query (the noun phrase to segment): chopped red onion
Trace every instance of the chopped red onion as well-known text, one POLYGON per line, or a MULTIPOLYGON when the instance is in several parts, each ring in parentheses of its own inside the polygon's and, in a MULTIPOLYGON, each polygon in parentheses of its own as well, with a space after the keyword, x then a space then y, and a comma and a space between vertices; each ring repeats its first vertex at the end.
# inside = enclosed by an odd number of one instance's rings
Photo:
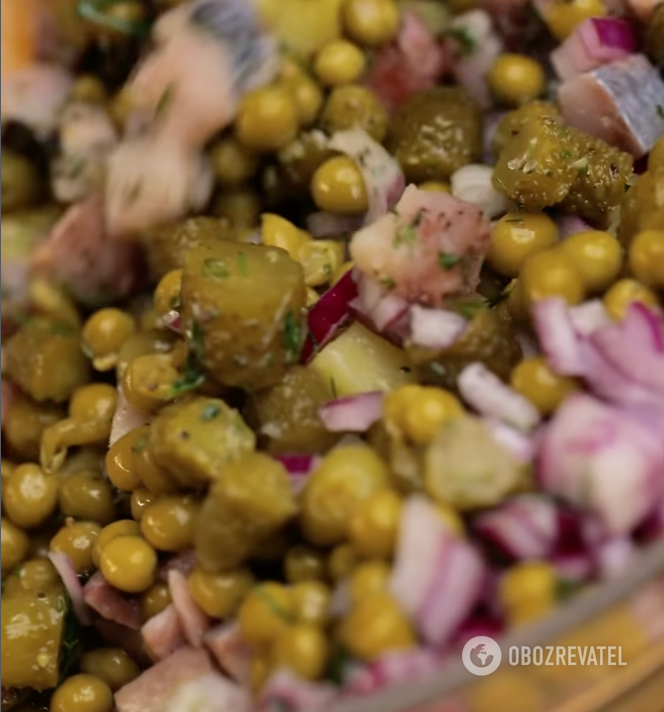
POLYGON ((569 310, 569 316, 574 330, 579 334, 586 336, 603 327, 608 326, 613 322, 601 299, 594 299, 572 307, 569 310))
POLYGON ((364 666, 357 665, 351 668, 344 680, 343 691, 345 695, 353 696, 369 694, 389 685, 401 682, 412 682, 440 668, 440 658, 435 652, 426 648, 419 648, 411 651, 400 651, 387 654, 368 665, 364 666))
POLYGON ((546 559, 551 555, 558 540, 559 532, 557 507, 549 497, 537 494, 530 494, 517 497, 504 503, 495 509, 479 515, 473 520, 473 528, 481 537, 489 542, 512 560, 521 561, 533 559, 546 559))
POLYGON ((529 431, 535 428, 540 422, 540 417, 536 408, 526 399, 502 381, 481 362, 474 362, 464 368, 458 377, 457 384, 460 393, 466 402, 483 415, 497 419, 524 431, 529 431))
POLYGON ((301 364, 307 363, 317 351, 332 340, 339 330, 350 319, 350 303, 357 295, 357 288, 350 271, 344 274, 338 282, 324 293, 308 312, 308 326, 309 334, 304 344, 300 359, 301 364))
POLYGON ((635 301, 629 306, 626 314, 622 321, 610 324, 605 328, 593 332, 590 337, 591 342, 598 348, 606 359, 626 376, 659 394, 664 400, 664 319, 652 309, 635 301))
POLYGON ((540 352, 537 342, 531 337, 531 335, 523 331, 517 331, 514 335, 514 337, 521 349, 522 354, 524 358, 530 358, 539 356, 540 352))
POLYGON ((625 413, 585 394, 574 394, 564 401, 545 430, 540 449, 538 474, 543 488, 574 506, 589 510, 602 524, 610 534, 619 535, 627 534, 644 521, 664 494, 664 445, 662 440, 625 413))
POLYGON ((382 333, 401 320, 407 314, 409 306, 407 300, 392 294, 386 294, 378 303, 371 314, 374 323, 377 330, 382 333))
POLYGON ((351 432, 360 433, 365 432, 376 422, 381 418, 383 405, 383 392, 367 392, 333 400, 325 404, 319 409, 318 414, 326 429, 332 432, 351 432))
POLYGON ((177 334, 182 334, 181 321, 181 316, 178 310, 170 310, 162 319, 163 326, 171 330, 177 334))
POLYGON ((524 463, 528 463, 532 461, 536 451, 536 444, 535 439, 531 436, 526 435, 520 431, 500 421, 493 418, 483 418, 483 421, 493 435, 495 440, 511 453, 518 462, 524 463))
POLYGON ((150 422, 151 418, 149 414, 139 410, 134 406, 128 402, 123 392, 121 384, 118 388, 118 395, 115 412, 112 420, 111 433, 109 439, 109 447, 113 445, 117 440, 129 432, 137 428, 150 422))
POLYGON ((56 552, 49 552, 48 557, 60 576, 69 596, 75 614, 78 620, 82 625, 87 626, 92 625, 92 618, 90 610, 84 600, 83 588, 79 580, 73 565, 69 557, 62 553, 56 552))
POLYGON ((552 368, 560 375, 579 376, 585 372, 582 352, 578 337, 570 320, 566 301, 562 298, 555 297, 537 301, 533 307, 533 317, 540 343, 552 368))
POLYGON ((556 219, 560 239, 563 240, 575 234, 592 230, 591 226, 576 215, 562 215, 556 219))
POLYGON ((330 149, 340 151, 356 162, 363 176, 369 198, 369 206, 364 221, 365 225, 371 223, 386 214, 389 209, 398 201, 405 187, 405 180, 398 162, 380 144, 375 141, 362 129, 351 129, 335 133, 331 138, 328 145, 330 149))
POLYGON ((308 478, 321 460, 320 456, 308 454, 277 454, 273 456, 283 464, 288 473, 293 490, 297 493, 302 489, 308 478))
POLYGON ((626 58, 636 50, 636 38, 631 24, 625 20, 615 17, 596 17, 588 19, 576 27, 570 36, 551 53, 551 62, 560 80, 568 80, 579 74, 590 71, 604 64, 626 58))
POLYGON ((492 105, 492 99, 487 80, 487 75, 491 67, 504 48, 502 40, 495 30, 489 14, 485 10, 478 9, 456 15, 451 23, 451 29, 468 37, 472 45, 472 51, 467 51, 452 35, 446 41, 454 57, 452 71, 455 79, 482 108, 487 109, 492 105))
POLYGON ((594 569, 594 563, 589 553, 585 551, 577 551, 579 552, 555 554, 551 557, 551 562, 554 566, 560 579, 570 582, 582 582, 587 580, 593 575, 594 569))
POLYGON ((639 557, 639 548, 631 539, 624 537, 614 537, 600 544, 593 552, 593 557, 597 575, 602 580, 611 580, 621 578, 628 574, 635 564, 639 557))
POLYGON ((416 495, 409 498, 403 506, 395 560, 389 586, 392 593, 417 626, 421 635, 427 643, 439 648, 448 642, 468 615, 481 595, 485 571, 481 556, 470 543, 453 533, 436 511, 433 505, 422 496, 416 495))
POLYGON ((363 220, 361 217, 340 215, 324 212, 316 212, 309 215, 306 220, 307 225, 307 229, 313 238, 325 238, 340 235, 358 230, 363 225, 363 220))
POLYGON ((259 703, 259 710, 270 712, 277 709, 292 712, 312 712, 316 710, 325 710, 338 696, 338 690, 333 685, 323 682, 311 682, 303 680, 286 669, 279 669, 266 681, 259 703))
POLYGON ((448 348, 465 332, 468 326, 468 321, 458 314, 454 312, 442 309, 433 309, 422 307, 414 304, 410 309, 410 339, 413 344, 426 348, 441 350, 448 348))

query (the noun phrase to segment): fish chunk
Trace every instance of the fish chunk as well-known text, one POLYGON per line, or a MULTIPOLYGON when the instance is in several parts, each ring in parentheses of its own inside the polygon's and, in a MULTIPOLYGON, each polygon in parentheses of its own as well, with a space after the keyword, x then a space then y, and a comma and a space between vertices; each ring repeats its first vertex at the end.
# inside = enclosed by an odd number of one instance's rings
POLYGON ((117 133, 108 113, 103 107, 81 102, 67 104, 60 117, 60 154, 51 165, 51 178, 53 193, 58 201, 68 203, 83 199, 102 186, 105 170, 105 159, 118 142, 117 133))
POLYGON ((92 305, 125 296, 135 288, 141 276, 140 254, 136 246, 111 240, 105 232, 103 208, 99 198, 93 196, 71 206, 54 227, 46 240, 37 246, 31 256, 30 265, 32 273, 52 280, 64 287, 81 301, 92 305))
POLYGON ((105 195, 106 223, 110 236, 131 237, 144 230, 174 221, 188 212, 202 210, 210 198, 213 187, 213 174, 209 161, 202 155, 164 137, 156 138, 145 137, 126 140, 109 156, 105 195))
POLYGON ((478 283, 481 264, 489 245, 490 225, 477 207, 441 192, 422 191, 411 185, 406 190, 393 211, 354 234, 350 246, 350 253, 357 269, 378 281, 392 294, 411 302, 440 307, 448 296, 473 293, 478 283))
POLYGON ((568 124, 597 137, 639 158, 647 154, 664 131, 664 84, 658 72, 643 54, 635 54, 625 59, 609 63, 593 71, 578 76, 563 83, 558 91, 558 99, 563 117, 568 124))
POLYGON ((176 651, 167 658, 144 671, 141 675, 115 692, 115 701, 117 712, 163 712, 169 702, 179 690, 190 682, 214 673, 215 670, 207 653, 203 650, 185 647, 176 651))
POLYGON ((231 122, 236 112, 239 99, 243 94, 268 82, 275 76, 278 68, 276 42, 260 26, 254 9, 242 0, 198 0, 165 13, 158 21, 153 32, 156 45, 139 66, 127 89, 134 105, 153 116, 153 127, 161 134, 191 148, 199 147, 231 122))

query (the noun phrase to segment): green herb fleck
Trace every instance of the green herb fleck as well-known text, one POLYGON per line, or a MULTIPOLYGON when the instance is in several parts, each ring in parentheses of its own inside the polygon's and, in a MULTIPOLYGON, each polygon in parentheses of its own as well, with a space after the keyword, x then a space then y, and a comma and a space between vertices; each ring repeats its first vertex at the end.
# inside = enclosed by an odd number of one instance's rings
POLYGON ((145 449, 149 441, 149 434, 145 433, 137 439, 132 448, 132 451, 136 454, 141 454, 145 449))
POLYGON ((263 599, 268 608, 279 618, 289 623, 293 622, 292 615, 288 610, 281 606, 280 602, 268 593, 264 586, 258 586, 253 589, 253 593, 263 599))
POLYGON ((417 235, 414 227, 411 225, 402 225, 397 230, 393 242, 393 247, 398 248, 403 243, 411 246, 416 239, 417 235))
POLYGON ((494 182, 504 193, 509 195, 508 191, 505 184, 504 183, 500 178, 495 176, 495 172, 494 171, 493 180, 494 182))
POLYGON ((284 348, 286 361, 292 363, 298 360, 300 354, 302 338, 301 327, 297 322, 293 313, 290 310, 286 315, 284 323, 284 348))
POLYGON ((572 153, 570 150, 566 149, 561 152, 560 157, 563 159, 568 159, 572 157, 572 153))
POLYGON ((320 345, 313 333, 310 331, 308 331, 306 339, 307 340, 311 341, 313 350, 314 353, 318 353, 320 349, 320 345))
POLYGON ((327 263, 326 262, 323 266, 323 272, 326 278, 330 278, 332 276, 333 270, 331 264, 327 263))
POLYGON ((338 393, 336 383, 334 377, 330 377, 330 388, 333 396, 336 400, 338 397, 338 393))
POLYGON ((438 376, 443 377, 446 375, 446 369, 439 363, 434 361, 428 364, 430 370, 438 376))
POLYGON ((438 255, 438 264, 443 270, 448 271, 454 268, 463 258, 462 256, 450 254, 441 251, 438 255))
POLYGON ((62 640, 62 647, 59 682, 62 682, 71 672, 73 668, 77 665, 80 651, 79 628, 79 624, 73 608, 69 594, 65 591, 63 600, 59 598, 55 609, 60 613, 64 613, 65 619, 62 640))
POLYGON ((168 395, 173 398, 190 391, 195 390, 201 386, 205 379, 205 375, 201 366, 194 353, 190 353, 186 358, 184 372, 173 384, 168 395))
POLYGON ((248 266, 246 256, 243 252, 239 252, 237 257, 239 269, 242 276, 247 277, 248 275, 248 266))
POLYGON ((467 56, 475 52, 476 42, 468 28, 464 27, 455 27, 457 28, 452 28, 446 31, 445 35, 452 38, 459 44, 459 52, 461 56, 467 56))
POLYGON ((509 294, 509 290, 504 290, 499 293, 493 297, 487 298, 486 303, 487 307, 493 308, 508 298, 509 294))
POLYGON ((217 417, 221 411, 220 407, 214 404, 206 406, 203 410, 201 417, 203 421, 207 422, 217 417))
POLYGON ((150 25, 146 20, 135 21, 113 16, 105 11, 111 6, 124 0, 80 0, 76 6, 76 9, 79 16, 88 21, 97 25, 105 26, 121 34, 132 36, 144 37, 150 32, 150 25))
POLYGON ((505 220, 506 223, 512 223, 521 224, 524 222, 522 218, 513 218, 505 220))
POLYGON ((141 181, 139 180, 131 186, 127 188, 124 194, 124 201, 126 205, 130 205, 134 203, 139 197, 142 191, 143 186, 141 181))
POLYGON ((557 600, 566 600, 577 594, 584 585, 578 581, 562 578, 557 580, 556 585, 556 596, 557 600))
POLYGON ((662 119, 664 119, 664 105, 658 104, 656 106, 656 111, 658 116, 662 119))
POLYGON ((163 121, 166 117, 169 110, 173 102, 175 90, 175 85, 171 81, 167 86, 160 98, 155 108, 154 116, 155 120, 163 121))
POLYGON ((195 320, 193 320, 191 330, 191 344, 194 354, 199 361, 204 361, 205 347, 204 333, 201 325, 195 320))
POLYGON ((579 175, 585 175, 587 174, 589 170, 589 166, 587 165, 583 165, 585 166, 581 166, 578 171, 579 175))
POLYGON ((209 258, 203 262, 203 276, 219 279, 224 279, 229 277, 230 273, 225 263, 221 260, 209 258))
POLYGON ((396 285, 394 278, 388 275, 385 275, 380 278, 379 282, 389 290, 393 289, 396 285))

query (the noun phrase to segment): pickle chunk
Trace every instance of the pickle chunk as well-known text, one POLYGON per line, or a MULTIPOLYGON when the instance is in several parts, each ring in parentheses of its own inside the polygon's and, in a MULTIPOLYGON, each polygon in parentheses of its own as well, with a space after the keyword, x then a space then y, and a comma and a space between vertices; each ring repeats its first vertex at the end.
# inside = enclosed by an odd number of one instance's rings
POLYGON ((298 362, 303 341, 306 292, 302 267, 290 258, 287 252, 279 248, 229 242, 221 242, 214 245, 199 246, 190 252, 185 263, 182 280, 182 318, 189 349, 214 379, 223 385, 251 390, 259 390, 280 383, 288 368, 298 362))
POLYGON ((68 400, 77 388, 87 382, 89 377, 89 363, 81 348, 80 341, 80 334, 69 326, 48 321, 34 319, 25 324, 8 342, 4 348, 5 368, 7 375, 37 402, 52 401, 56 403, 62 403, 68 400))
POLYGON ((170 472, 183 484, 193 486, 218 479, 226 466, 255 450, 255 434, 244 422, 239 413, 220 399, 198 397, 191 400, 180 402, 163 408, 151 425, 150 447, 156 463, 170 472))

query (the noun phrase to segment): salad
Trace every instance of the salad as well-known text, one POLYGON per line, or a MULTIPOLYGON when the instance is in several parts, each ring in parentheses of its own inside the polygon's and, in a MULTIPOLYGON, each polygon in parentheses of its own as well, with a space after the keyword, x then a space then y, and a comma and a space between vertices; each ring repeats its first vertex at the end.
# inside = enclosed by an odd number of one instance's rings
POLYGON ((1 654, 2 712, 231 712, 316 710, 433 672, 475 635, 495 635, 538 620, 583 590, 629 574, 644 548, 664 531, 664 3, 641 0, 2 0, 2 387, 1 654))

